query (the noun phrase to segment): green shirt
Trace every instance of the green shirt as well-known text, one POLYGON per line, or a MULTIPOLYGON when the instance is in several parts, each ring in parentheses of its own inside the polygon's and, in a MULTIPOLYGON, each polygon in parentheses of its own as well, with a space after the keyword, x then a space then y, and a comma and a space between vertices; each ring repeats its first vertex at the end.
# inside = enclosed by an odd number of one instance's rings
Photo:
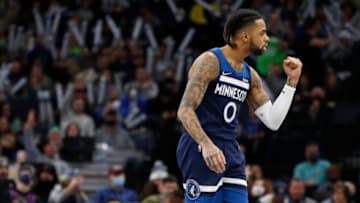
POLYGON ((305 182, 312 179, 318 185, 325 183, 327 179, 326 176, 326 171, 330 165, 330 162, 326 160, 320 160, 315 163, 316 164, 311 164, 307 161, 305 161, 296 165, 294 172, 294 177, 299 178, 305 182))
POLYGON ((260 74, 266 77, 268 75, 269 71, 269 65, 273 64, 277 64, 282 65, 283 61, 286 57, 286 53, 281 49, 279 40, 277 37, 271 36, 268 43, 267 51, 265 52, 261 55, 257 57, 257 61, 256 68, 260 74))

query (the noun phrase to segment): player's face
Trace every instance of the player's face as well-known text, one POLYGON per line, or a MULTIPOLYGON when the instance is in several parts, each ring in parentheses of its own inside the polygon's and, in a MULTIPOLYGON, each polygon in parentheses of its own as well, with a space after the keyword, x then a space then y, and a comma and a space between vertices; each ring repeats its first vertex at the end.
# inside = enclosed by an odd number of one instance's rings
POLYGON ((254 54, 259 55, 265 52, 266 51, 269 39, 268 34, 267 36, 266 24, 264 20, 262 19, 257 19, 251 28, 249 32, 250 36, 249 44, 250 52, 254 54))

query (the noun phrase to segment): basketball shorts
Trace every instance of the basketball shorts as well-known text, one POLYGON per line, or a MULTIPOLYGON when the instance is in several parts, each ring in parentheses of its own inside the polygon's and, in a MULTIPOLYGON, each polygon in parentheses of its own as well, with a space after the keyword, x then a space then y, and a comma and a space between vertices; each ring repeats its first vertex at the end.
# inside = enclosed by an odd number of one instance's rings
POLYGON ((200 147, 198 145, 188 134, 184 134, 180 140, 177 149, 177 162, 182 174, 184 182, 183 184, 186 194, 186 202, 188 203, 192 202, 200 203, 204 202, 209 203, 217 203, 224 202, 229 203, 233 202, 240 203, 248 203, 247 188, 246 190, 247 185, 245 173, 245 158, 240 150, 236 140, 232 141, 217 139, 212 139, 215 145, 223 151, 226 161, 226 168, 224 173, 219 174, 210 170, 203 159, 200 147))

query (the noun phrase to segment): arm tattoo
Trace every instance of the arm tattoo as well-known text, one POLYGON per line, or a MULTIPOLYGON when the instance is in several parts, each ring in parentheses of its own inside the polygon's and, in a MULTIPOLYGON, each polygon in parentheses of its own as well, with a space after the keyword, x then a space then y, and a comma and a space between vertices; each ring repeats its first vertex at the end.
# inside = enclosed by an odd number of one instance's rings
POLYGON ((208 137, 202 128, 200 123, 195 112, 195 110, 200 104, 206 92, 209 82, 214 79, 218 76, 219 66, 218 62, 216 57, 207 53, 205 53, 198 58, 194 63, 189 73, 189 79, 179 107, 178 114, 179 119, 182 123, 184 127, 197 143, 200 144, 208 140, 208 137))
POLYGON ((257 74, 255 70, 251 69, 251 76, 252 82, 251 89, 247 98, 248 103, 251 107, 254 110, 266 103, 269 99, 263 88, 261 79, 259 75, 257 74))

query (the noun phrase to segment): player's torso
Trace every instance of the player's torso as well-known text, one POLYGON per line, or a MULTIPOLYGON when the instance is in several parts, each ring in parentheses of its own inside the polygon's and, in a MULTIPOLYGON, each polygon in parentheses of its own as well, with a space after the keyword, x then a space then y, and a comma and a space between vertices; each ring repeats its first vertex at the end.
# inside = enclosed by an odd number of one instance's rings
POLYGON ((250 70, 247 63, 243 61, 243 66, 242 71, 238 72, 234 70, 232 66, 228 62, 222 52, 218 47, 211 50, 218 58, 220 66, 220 70, 219 75, 216 80, 210 82, 201 104, 199 106, 196 110, 196 113, 203 128, 210 137, 228 140, 232 140, 236 139, 236 130, 238 123, 238 117, 241 106, 246 101, 246 97, 250 89, 251 83, 250 70))

